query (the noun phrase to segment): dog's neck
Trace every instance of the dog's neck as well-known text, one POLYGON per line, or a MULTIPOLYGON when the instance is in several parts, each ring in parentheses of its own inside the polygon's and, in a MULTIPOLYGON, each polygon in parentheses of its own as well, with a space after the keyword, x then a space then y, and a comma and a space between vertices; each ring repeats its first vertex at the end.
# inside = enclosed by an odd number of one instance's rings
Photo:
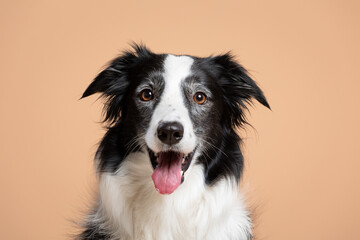
POLYGON ((155 189, 151 179, 152 169, 148 155, 142 152, 137 152, 129 155, 116 173, 101 173, 100 180, 100 207, 94 217, 98 218, 110 232, 115 232, 123 239, 155 239, 159 240, 178 239, 217 239, 220 233, 228 232, 229 239, 238 239, 241 235, 246 240, 251 234, 251 224, 248 214, 243 205, 241 197, 237 190, 237 182, 224 178, 209 188, 205 183, 202 164, 192 164, 186 173, 185 180, 174 193, 167 195, 161 195, 155 189))

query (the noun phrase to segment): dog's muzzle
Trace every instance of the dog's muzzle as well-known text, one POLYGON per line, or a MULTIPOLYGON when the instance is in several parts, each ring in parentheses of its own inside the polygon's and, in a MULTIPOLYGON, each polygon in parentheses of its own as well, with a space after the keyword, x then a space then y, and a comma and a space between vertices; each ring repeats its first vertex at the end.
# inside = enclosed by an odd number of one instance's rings
POLYGON ((186 154, 180 151, 176 145, 183 139, 184 132, 184 128, 182 124, 178 122, 160 122, 160 123, 157 129, 157 136, 160 141, 164 144, 164 150, 156 153, 149 149, 149 154, 152 165, 154 169, 152 176, 153 181, 156 189, 159 193, 164 194, 169 194, 173 193, 176 189, 184 180, 184 174, 189 167, 193 156, 194 151, 186 154))

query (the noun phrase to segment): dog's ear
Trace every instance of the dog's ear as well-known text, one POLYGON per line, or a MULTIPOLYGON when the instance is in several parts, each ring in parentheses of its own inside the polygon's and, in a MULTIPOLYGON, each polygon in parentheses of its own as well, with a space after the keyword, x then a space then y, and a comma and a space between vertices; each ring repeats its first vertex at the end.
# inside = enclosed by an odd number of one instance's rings
POLYGON ((132 44, 134 51, 127 51, 123 52, 120 56, 112 60, 108 65, 109 66, 98 75, 89 86, 83 94, 81 98, 84 98, 91 95, 95 93, 101 93, 105 96, 108 96, 120 94, 122 90, 126 89, 127 83, 127 77, 131 69, 138 61, 138 59, 143 58, 150 55, 151 51, 147 49, 144 45, 140 45, 132 44))
POLYGON ((228 113, 231 117, 231 123, 236 126, 241 126, 246 120, 242 109, 246 109, 246 104, 251 103, 253 98, 260 102, 261 104, 270 109, 270 106, 267 101, 262 91, 244 68, 234 60, 233 56, 229 53, 226 54, 214 57, 216 65, 220 71, 220 76, 218 80, 219 84, 223 91, 225 104, 228 108, 227 109, 228 113))
POLYGON ((99 73, 93 81, 88 87, 82 95, 81 99, 89 96, 96 93, 101 93, 101 97, 105 97, 106 101, 104 110, 105 116, 104 122, 108 122, 112 123, 118 119, 123 108, 123 105, 130 82, 129 76, 131 72, 141 60, 147 57, 153 53, 145 47, 146 46, 133 44, 134 51, 126 51, 118 57, 112 60, 106 69, 99 73))
POLYGON ((118 94, 120 89, 126 89, 128 83, 127 82, 125 72, 121 69, 121 65, 116 63, 122 61, 122 56, 113 60, 109 67, 108 67, 97 75, 97 76, 84 92, 81 99, 89 96, 96 93, 102 93, 102 96, 109 96, 118 94))

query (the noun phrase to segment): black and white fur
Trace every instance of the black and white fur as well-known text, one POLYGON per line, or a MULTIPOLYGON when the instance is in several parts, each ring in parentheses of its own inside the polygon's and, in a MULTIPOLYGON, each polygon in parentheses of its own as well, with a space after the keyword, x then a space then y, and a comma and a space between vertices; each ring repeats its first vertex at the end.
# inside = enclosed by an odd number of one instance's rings
POLYGON ((244 110, 253 97, 265 106, 270 108, 262 92, 243 67, 234 61, 230 54, 204 58, 183 55, 155 54, 144 46, 134 45, 134 51, 127 51, 112 61, 106 69, 99 74, 83 94, 82 98, 100 92, 106 101, 104 110, 105 120, 109 125, 108 130, 101 142, 97 153, 96 164, 99 174, 99 189, 97 203, 86 219, 83 232, 79 235, 79 239, 140 240, 181 240, 185 239, 232 240, 246 240, 252 237, 252 224, 238 188, 243 166, 243 157, 239 147, 240 139, 235 130, 245 123, 244 110), (156 154, 167 151, 181 152, 187 158, 188 166, 184 169, 182 183, 172 194, 164 195, 156 191, 151 177, 156 167, 156 154), (165 144, 159 138, 157 130, 162 122, 177 122, 183 126, 183 137, 177 144, 165 144), (150 101, 142 101, 140 95, 144 89, 151 89, 153 97, 150 101), (194 101, 194 93, 202 92, 206 97, 205 103, 199 104, 194 101))

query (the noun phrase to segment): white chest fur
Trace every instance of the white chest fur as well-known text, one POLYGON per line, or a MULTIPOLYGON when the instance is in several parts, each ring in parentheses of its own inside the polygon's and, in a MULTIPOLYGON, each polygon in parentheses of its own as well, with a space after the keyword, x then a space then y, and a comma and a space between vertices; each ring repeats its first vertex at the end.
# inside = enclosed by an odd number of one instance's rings
POLYGON ((199 240, 203 239, 212 240, 239 240, 246 239, 251 231, 251 222, 246 211, 236 185, 229 180, 224 179, 210 187, 205 184, 203 170, 200 165, 191 165, 185 175, 185 180, 172 195, 162 195, 155 191, 151 177, 153 171, 147 154, 141 153, 133 153, 128 156, 116 174, 104 173, 100 176, 100 205, 95 217, 105 222, 107 230, 114 234, 114 239, 129 240, 199 240))

